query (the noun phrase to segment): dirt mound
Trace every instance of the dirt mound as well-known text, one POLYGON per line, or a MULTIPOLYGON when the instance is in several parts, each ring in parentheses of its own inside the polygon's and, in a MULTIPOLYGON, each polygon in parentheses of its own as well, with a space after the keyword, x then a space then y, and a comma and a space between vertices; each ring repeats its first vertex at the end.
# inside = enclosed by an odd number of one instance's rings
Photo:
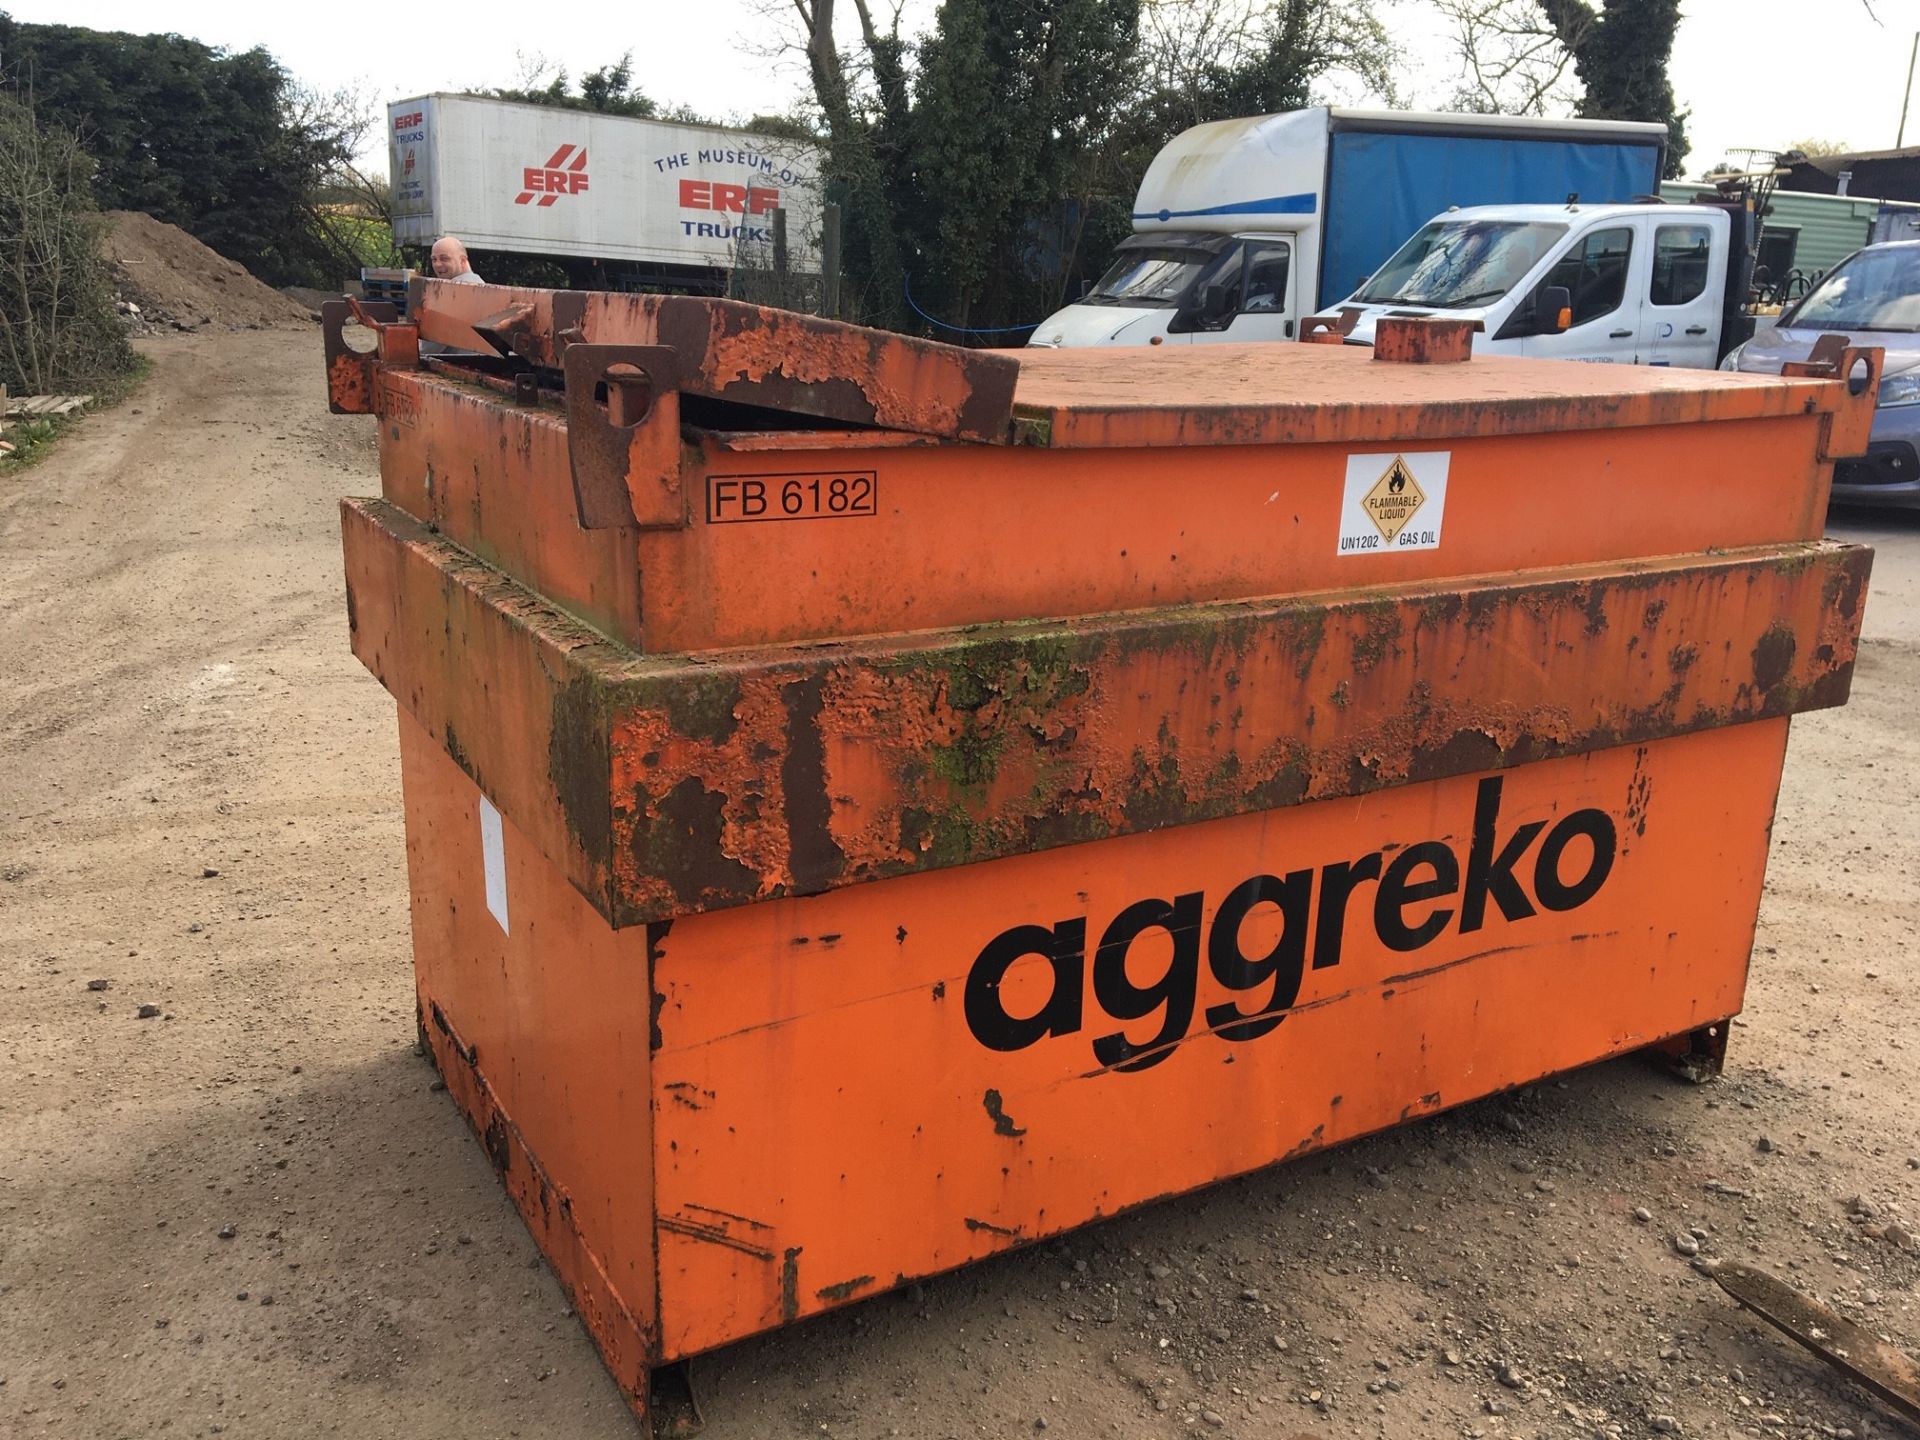
POLYGON ((185 328, 207 325, 247 328, 311 323, 309 309, 253 277, 239 264, 221 256, 182 230, 141 213, 120 211, 107 214, 110 225, 103 248, 118 277, 122 294, 139 306, 141 317, 150 323, 171 321, 185 328))

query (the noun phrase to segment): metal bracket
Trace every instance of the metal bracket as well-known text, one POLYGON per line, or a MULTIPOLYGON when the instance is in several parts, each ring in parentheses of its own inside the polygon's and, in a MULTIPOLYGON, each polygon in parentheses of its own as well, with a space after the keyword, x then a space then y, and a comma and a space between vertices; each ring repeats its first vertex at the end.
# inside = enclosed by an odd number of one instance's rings
POLYGON ((1838 366, 1840 358, 1847 348, 1845 337, 1837 333, 1827 333, 1816 340, 1806 359, 1802 361, 1784 363, 1780 372, 1784 376, 1807 378, 1836 378, 1840 372, 1838 366))
POLYGON ((1470 360, 1472 353, 1472 336, 1484 330, 1483 321, 1435 316, 1389 316, 1381 316, 1376 325, 1373 354, 1375 360, 1393 363, 1431 364, 1436 363, 1460 363, 1470 360))
POLYGON ((537 357, 532 334, 534 307, 529 303, 511 305, 472 324, 472 329, 503 357, 519 356, 528 360, 537 357))
POLYGON ((653 1440, 686 1440, 701 1433, 707 1423, 694 1385, 690 1361, 683 1361, 650 1371, 648 1411, 653 1440))
POLYGON ((1646 1054, 1676 1078, 1692 1084, 1705 1084, 1719 1077, 1723 1069, 1730 1022, 1724 1020, 1675 1037, 1648 1048, 1646 1054))
POLYGON ((1885 351, 1879 347, 1849 346, 1841 334, 1822 334, 1805 360, 1782 365, 1782 377, 1829 379, 1843 382, 1855 404, 1825 417, 1819 457, 1823 462, 1849 458, 1865 453, 1871 432, 1874 403, 1884 365, 1885 351))
POLYGON ((418 328, 398 320, 398 308, 387 302, 365 302, 345 296, 341 300, 324 302, 321 308, 324 354, 327 369, 329 408, 335 414, 377 413, 380 407, 379 372, 381 368, 417 369, 420 361, 418 328), (355 350, 346 343, 348 320, 375 332, 375 347, 366 351, 355 350))
POLYGON ((379 347, 360 352, 347 345, 345 331, 349 319, 378 332, 381 325, 398 320, 398 308, 388 303, 341 299, 321 304, 324 355, 328 386, 329 412, 336 414, 367 414, 375 411, 375 374, 380 361, 379 347))
POLYGON ((586 528, 679 528, 688 523, 680 483, 678 356, 672 347, 573 343, 563 353, 570 462, 580 524, 586 528), (607 399, 603 407, 599 397, 603 383, 607 399))
POLYGON ((1356 307, 1343 307, 1335 316, 1319 315, 1305 317, 1300 321, 1299 334, 1301 343, 1344 344, 1364 312, 1356 307))

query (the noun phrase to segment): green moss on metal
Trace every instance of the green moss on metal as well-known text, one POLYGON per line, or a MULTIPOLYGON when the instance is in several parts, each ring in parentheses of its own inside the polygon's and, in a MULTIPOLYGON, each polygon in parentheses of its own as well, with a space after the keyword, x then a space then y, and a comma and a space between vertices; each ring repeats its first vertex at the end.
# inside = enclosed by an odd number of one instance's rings
POLYGON ((1400 610, 1383 601, 1380 605, 1370 605, 1362 612, 1366 619, 1366 631, 1353 642, 1352 652, 1355 669, 1362 674, 1367 673, 1384 658, 1403 633, 1404 622, 1400 610))
POLYGON ((611 856, 611 780, 610 703, 607 688, 595 676, 578 676, 554 691, 551 705, 548 768, 550 782, 559 801, 570 836, 595 867, 609 863, 611 856))
POLYGON ((675 734, 719 745, 730 738, 738 724, 734 713, 741 699, 739 677, 727 671, 702 671, 691 667, 679 669, 661 684, 638 683, 636 699, 642 705, 663 712, 675 734))
POLYGON ((932 745, 928 750, 931 773, 951 786, 976 792, 991 782, 995 776, 998 760, 1005 743, 1004 731, 985 730, 969 724, 952 743, 932 745))

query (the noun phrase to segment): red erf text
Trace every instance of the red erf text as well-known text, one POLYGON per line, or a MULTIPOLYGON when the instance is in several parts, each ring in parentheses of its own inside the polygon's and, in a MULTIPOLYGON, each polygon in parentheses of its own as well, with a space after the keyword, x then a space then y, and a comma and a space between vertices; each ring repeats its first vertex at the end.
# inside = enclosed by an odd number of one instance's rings
POLYGON ((748 215, 770 214, 779 204, 779 189, 686 179, 679 181, 679 203, 682 208, 687 208, 748 215))

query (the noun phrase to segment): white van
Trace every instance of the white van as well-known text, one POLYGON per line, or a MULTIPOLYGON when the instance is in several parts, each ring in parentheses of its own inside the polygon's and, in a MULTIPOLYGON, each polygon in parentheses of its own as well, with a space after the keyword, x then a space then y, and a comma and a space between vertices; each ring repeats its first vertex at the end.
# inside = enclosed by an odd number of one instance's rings
POLYGON ((1740 313, 1745 297, 1744 214, 1726 206, 1648 204, 1598 205, 1481 206, 1449 211, 1426 224, 1347 299, 1336 306, 1351 343, 1370 343, 1377 319, 1386 315, 1439 315, 1482 322, 1474 351, 1617 363, 1710 368, 1751 330, 1740 313))

